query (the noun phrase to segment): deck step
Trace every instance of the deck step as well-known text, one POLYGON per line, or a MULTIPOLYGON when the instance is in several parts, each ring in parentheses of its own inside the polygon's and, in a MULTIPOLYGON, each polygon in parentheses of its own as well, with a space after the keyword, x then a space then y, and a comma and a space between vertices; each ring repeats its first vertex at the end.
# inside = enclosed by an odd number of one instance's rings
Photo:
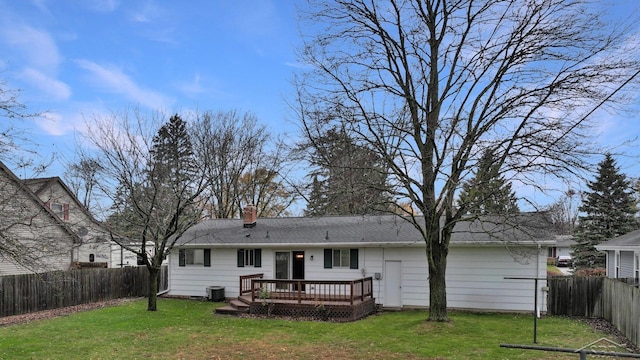
POLYGON ((229 305, 221 307, 215 309, 215 313, 218 314, 233 315, 237 315, 241 314, 248 313, 249 310, 248 307, 245 309, 241 309, 235 308, 229 305))
POLYGON ((239 310, 248 310, 249 308, 249 304, 237 299, 234 299, 229 302, 229 306, 239 310))

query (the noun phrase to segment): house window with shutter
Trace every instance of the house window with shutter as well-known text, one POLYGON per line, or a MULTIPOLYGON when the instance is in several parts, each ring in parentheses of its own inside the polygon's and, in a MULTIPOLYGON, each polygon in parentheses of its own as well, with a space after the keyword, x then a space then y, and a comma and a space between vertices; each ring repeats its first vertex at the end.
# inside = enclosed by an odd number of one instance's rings
POLYGON ((69 220, 69 204, 52 203, 46 202, 48 203, 45 203, 60 219, 65 220, 69 220))
POLYGON ((261 249, 238 249, 237 254, 237 267, 261 267, 261 249))
POLYGON ((324 268, 341 268, 358 269, 358 249, 324 249, 324 268))
POLYGON ((211 249, 179 249, 179 266, 200 266, 211 267, 211 249))

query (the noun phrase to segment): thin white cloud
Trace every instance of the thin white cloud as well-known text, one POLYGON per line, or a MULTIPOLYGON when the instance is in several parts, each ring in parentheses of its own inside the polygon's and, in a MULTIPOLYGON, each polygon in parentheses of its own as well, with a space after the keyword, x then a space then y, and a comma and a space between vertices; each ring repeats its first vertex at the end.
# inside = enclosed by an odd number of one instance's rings
POLYGON ((61 136, 67 133, 70 129, 68 127, 67 123, 62 121, 62 116, 59 114, 51 112, 43 113, 42 116, 35 121, 39 128, 45 132, 50 135, 57 136, 61 136))
POLYGON ((166 43, 175 45, 179 43, 175 36, 180 22, 180 13, 176 12, 160 6, 155 2, 147 1, 129 11, 128 17, 129 21, 133 23, 137 33, 142 36, 156 42, 166 43))
POLYGON ((139 23, 150 23, 157 22, 162 18, 165 13, 163 9, 156 4, 151 2, 146 2, 137 10, 131 13, 130 18, 131 21, 139 23))
POLYGON ((120 1, 116 0, 92 0, 87 2, 88 7, 93 10, 99 12, 107 13, 112 12, 116 10, 120 4, 120 1))
POLYGON ((83 59, 79 59, 75 61, 78 66, 87 71, 92 75, 92 82, 98 86, 103 88, 110 92, 120 94, 126 97, 130 100, 152 109, 163 109, 169 107, 173 104, 173 99, 157 92, 142 88, 120 69, 113 66, 104 66, 88 60, 83 59))
POLYGON ((26 63, 33 67, 38 68, 41 72, 51 73, 56 71, 61 61, 61 57, 56 44, 54 40, 50 34, 27 25, 16 25, 6 24, 0 28, 0 36, 4 42, 19 50, 23 54, 26 63))
POLYGON ((179 85, 179 89, 184 93, 190 95, 197 95, 206 92, 206 89, 202 86, 201 82, 201 78, 200 74, 196 73, 191 81, 179 85))
POLYGON ((314 65, 313 65, 309 63, 297 62, 292 62, 288 61, 284 63, 285 66, 290 67, 297 69, 309 70, 314 68, 314 65))
POLYGON ((48 111, 35 120, 36 123, 41 130, 52 136, 64 136, 72 133, 79 134, 85 134, 89 131, 84 113, 99 114, 105 114, 109 113, 104 108, 101 103, 93 103, 73 102, 66 110, 54 111, 48 111))
POLYGON ((42 91, 52 100, 66 100, 70 98, 71 94, 71 90, 68 85, 61 81, 46 75, 36 69, 28 68, 21 72, 21 78, 42 91))

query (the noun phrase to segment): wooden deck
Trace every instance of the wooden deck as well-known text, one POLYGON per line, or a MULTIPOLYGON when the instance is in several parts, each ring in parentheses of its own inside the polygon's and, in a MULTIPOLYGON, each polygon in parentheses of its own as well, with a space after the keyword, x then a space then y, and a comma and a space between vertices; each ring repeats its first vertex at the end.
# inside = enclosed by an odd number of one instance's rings
POLYGON ((337 321, 353 321, 368 316, 376 311, 375 300, 372 295, 372 277, 348 281, 312 280, 264 280, 262 273, 240 277, 240 296, 230 302, 228 306, 216 309, 217 313, 228 314, 247 313, 268 316, 286 316, 296 318, 308 318, 337 321))

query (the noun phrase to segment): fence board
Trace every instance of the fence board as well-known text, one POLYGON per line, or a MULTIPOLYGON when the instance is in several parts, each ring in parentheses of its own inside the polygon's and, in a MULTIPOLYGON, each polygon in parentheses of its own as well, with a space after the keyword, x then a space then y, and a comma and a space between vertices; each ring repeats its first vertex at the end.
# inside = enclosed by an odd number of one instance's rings
MULTIPOLYGON (((23 314, 32 312, 120 298, 146 296, 148 292, 148 272, 145 267, 108 268, 96 268, 59 272, 5 276, 0 276, 0 317, 23 314)), ((159 291, 167 290, 168 267, 164 266, 160 272, 159 281, 159 291)))

